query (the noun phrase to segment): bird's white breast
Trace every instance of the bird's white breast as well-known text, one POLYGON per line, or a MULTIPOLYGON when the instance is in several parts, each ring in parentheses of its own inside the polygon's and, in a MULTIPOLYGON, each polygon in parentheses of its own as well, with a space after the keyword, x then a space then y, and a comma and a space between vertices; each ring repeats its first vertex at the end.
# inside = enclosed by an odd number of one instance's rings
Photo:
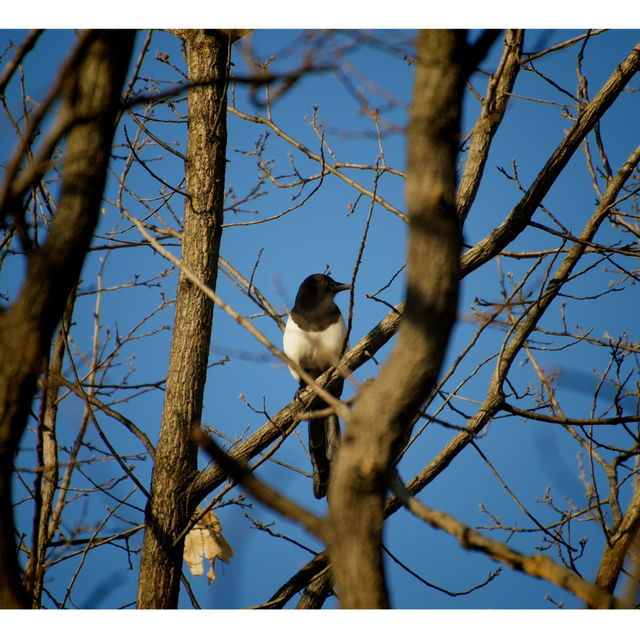
MULTIPOLYGON (((322 331, 303 331, 290 316, 288 319, 283 336, 284 353, 303 368, 307 369, 326 368, 336 364, 341 353, 344 339, 346 334, 346 325, 344 319, 340 314, 339 320, 322 331)), ((290 368, 291 375, 299 381, 299 375, 290 368)))

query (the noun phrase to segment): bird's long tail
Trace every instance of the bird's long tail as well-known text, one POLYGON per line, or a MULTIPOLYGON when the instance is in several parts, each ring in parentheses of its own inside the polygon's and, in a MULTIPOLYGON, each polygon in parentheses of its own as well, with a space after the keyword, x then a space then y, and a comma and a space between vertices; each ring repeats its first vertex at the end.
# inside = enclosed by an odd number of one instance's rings
POLYGON ((339 420, 336 414, 321 418, 308 420, 309 450, 313 471, 313 494, 319 500, 326 495, 329 479, 330 467, 339 443, 341 435, 339 420))

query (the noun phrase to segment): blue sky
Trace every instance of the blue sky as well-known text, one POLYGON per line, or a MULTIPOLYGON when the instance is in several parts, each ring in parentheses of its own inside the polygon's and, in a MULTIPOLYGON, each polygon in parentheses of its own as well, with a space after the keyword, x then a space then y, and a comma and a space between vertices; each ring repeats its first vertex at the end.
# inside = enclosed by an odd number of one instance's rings
MULTIPOLYGON (((254 282, 283 313, 305 276, 329 267, 336 280, 350 279, 371 202, 330 175, 304 206, 268 224, 230 227, 224 230, 221 254, 248 278, 257 262, 254 282)), ((519 192, 498 169, 517 161, 521 183, 528 186, 571 124, 557 105, 570 99, 533 74, 521 73, 513 93, 541 101, 514 99, 492 149, 482 186, 464 230, 466 244, 473 245, 500 223, 519 199, 519 192)), ((217 510, 225 536, 237 554, 227 565, 216 564, 216 581, 208 587, 205 576, 189 580, 202 608, 243 608, 264 602, 313 555, 288 542, 255 530, 246 515, 273 526, 273 532, 292 537, 316 552, 322 544, 255 502, 247 509, 232 505, 217 510)), ((233 439, 260 427, 265 419, 246 404, 274 414, 292 398, 296 385, 285 367, 268 355, 256 341, 219 309, 215 310, 211 364, 229 354, 230 362, 209 369, 203 421, 233 439)), ((551 522, 548 506, 536 502, 549 486, 555 499, 584 500, 584 487, 578 479, 575 448, 557 428, 510 419, 495 421, 479 444, 514 491, 538 517, 551 522)), ((351 93, 331 74, 315 74, 302 80, 271 108, 273 122, 317 152, 320 143, 308 120, 315 112, 326 128, 326 139, 342 162, 373 164, 379 151, 372 120, 363 116, 351 93)), ((388 521, 384 541, 390 551, 428 581, 455 592, 482 582, 498 565, 484 556, 460 549, 457 541, 401 512, 388 521)), ((389 560, 387 564, 392 606, 399 608, 552 608, 545 595, 579 609, 582 603, 566 592, 503 567, 501 575, 485 587, 465 596, 450 597, 427 587, 389 560)), ((470 446, 420 497, 430 506, 447 511, 470 525, 489 525, 480 503, 509 523, 530 524, 470 446)), ((404 262, 406 226, 385 208, 376 205, 356 286, 352 344, 388 313, 385 306, 365 297, 383 287, 404 262)), ((148 248, 114 250, 102 266, 103 251, 96 250, 87 259, 74 318, 77 324, 74 339, 79 351, 90 352, 98 271, 104 265, 102 285, 107 288, 155 276, 170 265, 148 248)), ((344 62, 367 75, 384 93, 361 86, 389 123, 401 129, 406 123, 405 107, 411 99, 412 66, 397 54, 359 45, 344 62)), ((74 606, 117 608, 135 601, 138 553, 129 565, 125 551, 112 549, 90 555, 73 591, 74 606)), ((147 339, 135 341, 121 354, 122 366, 108 374, 112 384, 129 370, 131 384, 163 379, 167 372, 172 306, 148 318, 141 331, 159 331, 147 339)), ((151 287, 138 286, 103 295, 100 333, 125 334, 166 299, 175 296, 175 271, 151 287)), ((577 234, 594 208, 595 194, 578 153, 544 202, 577 234)), ((230 114, 229 118, 227 185, 240 197, 256 183, 256 157, 249 154, 264 131, 230 114)), ((608 304, 587 301, 576 304, 573 317, 602 336, 626 330, 637 341, 638 297, 610 295, 608 304)), ((640 32, 628 30, 600 34, 587 45, 583 65, 592 97, 638 39, 640 32)), ((626 93, 601 122, 614 172, 639 141, 638 93, 626 93)), ((43 96, 74 35, 71 31, 47 32, 24 64, 28 92, 35 100, 43 96)), ((464 320, 475 298, 498 299, 498 279, 496 264, 490 263, 463 280, 459 310, 461 320, 454 331, 444 371, 472 334, 475 326, 464 320)), ((595 383, 588 369, 603 366, 605 359, 564 361, 561 353, 541 355, 545 367, 562 366, 567 382, 558 392, 579 416, 595 383)), ((258 476, 311 509, 321 513, 325 504, 312 499, 310 479, 277 463, 265 463, 258 476)), ((255 49, 263 58, 277 54, 273 69, 296 67, 299 33, 264 29, 254 35, 255 49)), ((421 435, 399 468, 406 481, 425 465, 454 434, 448 428, 432 426, 421 435)), ((162 392, 153 391, 116 406, 156 442, 162 407, 162 392)), ((155 54, 166 53, 172 63, 184 69, 178 41, 170 34, 155 32, 142 76, 179 79, 155 54)), ((266 194, 251 204, 257 214, 228 214, 227 224, 269 217, 292 206, 295 189, 277 189, 265 184, 266 194)), ((266 141, 265 158, 274 159, 273 174, 291 173, 289 153, 301 173, 314 174, 318 168, 271 133, 266 141)), ((541 60, 537 68, 571 91, 576 85, 576 47, 541 60)), ((184 175, 181 162, 162 149, 149 148, 144 156, 165 181, 177 187, 184 175)), ((595 576, 602 539, 596 524, 584 524, 591 544, 580 565, 586 578, 595 576)), ((69 444, 82 413, 82 402, 69 398, 63 405, 60 438, 69 444)), ((489 363, 464 386, 466 411, 483 398, 492 368, 489 363)), ((156 198, 161 186, 141 168, 134 168, 127 185, 143 198, 156 198)), ((405 169, 405 137, 398 132, 385 138, 384 151, 388 166, 405 169)), ((578 31, 527 32, 525 50, 530 51, 572 38, 578 31)), ((402 179, 386 174, 377 185, 380 193, 395 206, 406 212, 402 179)), ((277 453, 278 461, 307 470, 308 462, 300 442, 292 436, 277 453)), ((257 311, 221 273, 217 293, 245 315, 257 311)), ((113 443, 135 455, 142 447, 117 423, 104 419, 113 443)), ((484 335, 466 370, 496 351, 502 337, 495 331, 484 335)), ((510 249, 531 250, 558 246, 532 228, 510 249)), ((14 293, 21 279, 18 257, 0 272, 0 291, 14 293)), ((158 122, 156 131, 185 151, 186 127, 158 122)), ((575 295, 606 287, 610 274, 598 270, 572 290, 575 295)), ((75 558, 52 570, 51 591, 68 582, 78 564, 75 558)), ((107 205, 97 233, 103 237, 124 224, 113 206, 107 205)), ((87 525, 100 519, 113 502, 98 496, 83 514, 87 525)), ((5 117, 0 120, 0 153, 4 161, 14 141, 5 117)), ((279 346, 282 340, 275 322, 261 317, 254 324, 279 346)), ((264 112, 238 87, 235 105, 245 113, 264 112)), ((403 300, 402 274, 382 295, 391 304, 403 300)), ((479 107, 468 95, 462 130, 468 133, 479 107)), ((512 381, 524 387, 532 377, 523 360, 512 372, 512 381)), ((92 479, 109 479, 115 470, 108 464, 91 464, 92 479)), ((151 466, 135 460, 136 474, 148 487, 151 466)), ((502 267, 518 276, 529 266, 506 258, 502 267)), ((11 38, 19 43, 24 33, 0 30, 1 50, 11 38)), ((373 188, 372 172, 350 172, 368 188, 373 188)), ((28 506, 18 509, 19 524, 28 528, 31 515, 28 506)), ((15 80, 6 92, 11 109, 19 100, 15 80)), ((140 217, 145 210, 129 196, 123 205, 140 217)), ((494 69, 500 50, 495 46, 482 68, 494 69)), ((377 371, 372 362, 356 373, 360 382, 377 371)), ((557 307, 545 316, 545 326, 558 326, 557 307)), ((514 537, 514 547, 531 553, 531 542, 514 537)), ((141 521, 141 511, 125 507, 127 521, 141 521)), ((234 72, 242 74, 244 61, 236 47, 234 72)), ((114 200, 117 182, 111 177, 105 198, 114 200)), ((130 488, 116 485, 113 492, 122 499, 130 488)), ((473 77, 474 86, 483 94, 485 79, 473 77)), ((180 216, 183 204, 177 196, 171 207, 180 216)), ((141 494, 131 500, 138 509, 145 507, 141 494)), ((130 540, 131 548, 142 545, 140 533, 130 540)), ((29 443, 25 441, 24 466, 29 464, 29 443)), ((347 295, 336 299, 346 313, 347 295)), ((383 364, 390 345, 376 356, 383 364)), ((345 398, 353 395, 353 387, 345 386, 345 398)), ((180 605, 191 605, 183 591, 180 605)), ((125 140, 121 126, 116 140, 125 140)))

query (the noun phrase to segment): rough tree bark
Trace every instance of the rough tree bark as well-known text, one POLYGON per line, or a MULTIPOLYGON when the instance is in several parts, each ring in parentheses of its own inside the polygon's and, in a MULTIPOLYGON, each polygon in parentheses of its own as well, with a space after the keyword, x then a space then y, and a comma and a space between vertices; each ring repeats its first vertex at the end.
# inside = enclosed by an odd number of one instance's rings
POLYGON ((630 548, 640 529, 640 487, 636 487, 635 491, 622 522, 606 542, 606 546, 601 561, 596 580, 596 584, 608 592, 613 594, 619 577, 630 548))
MULTIPOLYGON (((177 608, 182 565, 183 541, 174 543, 190 519, 187 490, 197 473, 197 449, 191 439, 191 430, 200 422, 209 351, 214 303, 182 273, 177 288, 175 318, 161 429, 155 458, 151 497, 147 506, 145 535, 138 587, 138 608, 177 608)), ((229 39, 224 34, 202 30, 184 30, 176 33, 186 44, 190 88, 188 92, 188 146, 185 166, 187 196, 183 232, 182 261, 208 286, 215 290, 223 215, 226 139, 226 98, 229 39)))
POLYGON ((20 581, 20 569, 16 554, 16 543, 11 500, 11 482, 14 455, 28 418, 37 380, 70 291, 77 284, 83 262, 97 222, 121 91, 133 46, 134 32, 109 30, 94 32, 88 36, 86 49, 75 70, 64 83, 59 121, 67 117, 72 124, 67 134, 62 184, 57 213, 44 244, 28 251, 26 278, 18 297, 12 306, 0 315, 0 555, 2 562, 0 573, 0 607, 30 607, 31 601, 20 581))
POLYGON ((384 502, 398 444, 415 412, 426 398, 437 377, 457 308, 461 234, 455 203, 456 172, 455 166, 459 136, 460 110, 464 84, 467 75, 465 33, 456 31, 430 30, 420 33, 408 137, 409 142, 407 196, 409 215, 408 281, 406 310, 402 320, 396 347, 378 378, 359 392, 335 464, 329 494, 329 512, 326 533, 331 564, 341 606, 345 608, 383 608, 389 606, 381 550, 384 502))
POLYGON ((457 188, 456 201, 458 216, 463 224, 474 201, 481 182, 490 147, 496 132, 503 120, 515 81, 520 68, 520 59, 524 38, 524 30, 514 30, 508 29, 505 33, 503 54, 495 73, 490 79, 480 115, 475 123, 465 165, 457 188))

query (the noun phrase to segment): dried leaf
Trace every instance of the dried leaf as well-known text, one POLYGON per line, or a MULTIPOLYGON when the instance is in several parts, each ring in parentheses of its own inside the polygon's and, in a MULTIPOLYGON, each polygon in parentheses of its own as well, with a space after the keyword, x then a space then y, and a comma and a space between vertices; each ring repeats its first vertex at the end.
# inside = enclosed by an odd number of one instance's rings
MULTIPOLYGON (((203 565, 204 559, 210 561, 211 566, 207 574, 209 585, 215 580, 214 564, 216 557, 228 564, 228 559, 234 556, 234 551, 222 535, 220 522, 214 512, 208 511, 186 536, 183 557, 194 577, 203 574, 203 565)), ((200 509, 196 509, 196 515, 200 514, 200 509)))

